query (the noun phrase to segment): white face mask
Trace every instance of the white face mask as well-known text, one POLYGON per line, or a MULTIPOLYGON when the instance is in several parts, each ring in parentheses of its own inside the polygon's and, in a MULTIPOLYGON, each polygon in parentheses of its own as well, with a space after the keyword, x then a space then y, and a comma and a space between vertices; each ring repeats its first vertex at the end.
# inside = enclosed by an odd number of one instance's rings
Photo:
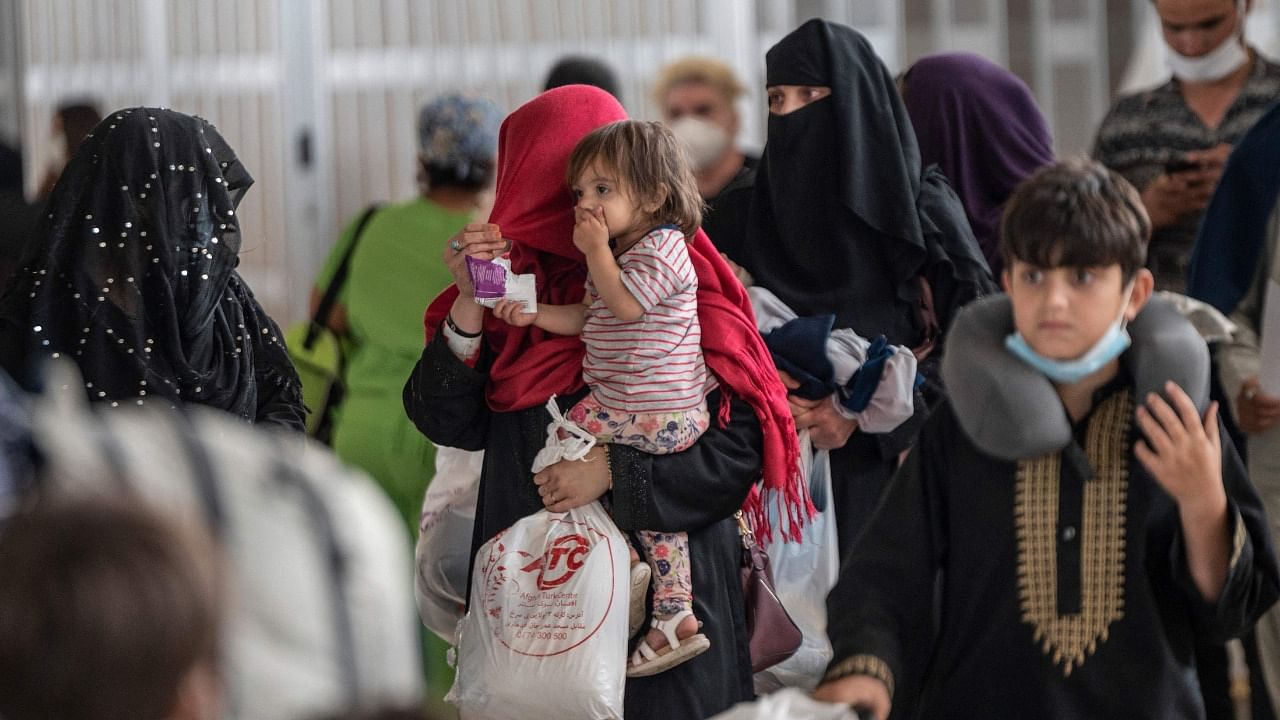
POLYGON ((686 147, 689 153, 694 172, 700 172, 712 166, 722 158, 731 141, 728 132, 721 126, 705 119, 689 115, 686 115, 671 123, 670 128, 672 132, 686 147))
POLYGON ((1190 57, 1180 54, 1171 47, 1167 47, 1166 62, 1174 77, 1182 81, 1195 83, 1212 82, 1222 79, 1238 69, 1248 60, 1248 54, 1243 43, 1244 3, 1237 3, 1237 30, 1227 37, 1217 48, 1202 56, 1190 57))

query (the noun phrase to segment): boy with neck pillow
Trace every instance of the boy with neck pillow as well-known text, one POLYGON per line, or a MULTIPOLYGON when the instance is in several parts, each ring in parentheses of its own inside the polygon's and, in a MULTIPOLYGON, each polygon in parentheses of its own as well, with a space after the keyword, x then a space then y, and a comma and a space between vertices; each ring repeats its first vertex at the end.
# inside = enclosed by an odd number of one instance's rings
POLYGON ((1041 169, 1014 193, 1001 226, 1006 294, 975 301, 960 314, 952 327, 942 373, 952 397, 934 412, 827 599, 834 656, 817 698, 857 706, 885 719, 893 705, 917 706, 919 717, 1202 718, 1204 713, 1194 669, 1193 647, 1197 638, 1224 640, 1244 632, 1280 594, 1280 574, 1258 498, 1208 399, 1208 353, 1190 324, 1152 296, 1153 277, 1143 266, 1151 224, 1133 186, 1100 164, 1079 159, 1041 169))

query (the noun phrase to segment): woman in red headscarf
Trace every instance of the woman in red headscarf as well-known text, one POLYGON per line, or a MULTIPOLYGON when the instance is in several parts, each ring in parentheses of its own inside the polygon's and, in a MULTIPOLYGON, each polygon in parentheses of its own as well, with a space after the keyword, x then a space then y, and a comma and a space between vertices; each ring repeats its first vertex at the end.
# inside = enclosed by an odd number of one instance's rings
POLYGON ((439 445, 486 450, 472 549, 523 517, 545 508, 559 513, 609 495, 613 517, 623 532, 641 529, 688 532, 697 614, 712 649, 676 668, 650 677, 627 679, 625 709, 626 718, 701 718, 715 714, 753 695, 739 575, 741 550, 734 516, 757 482, 780 490, 793 517, 802 518, 808 499, 795 491, 796 437, 784 393, 768 352, 757 333, 745 291, 700 230, 688 247, 699 281, 698 301, 704 356, 720 385, 707 399, 719 419, 688 451, 656 456, 624 445, 596 445, 583 462, 563 461, 534 476, 528 469, 543 444, 550 415, 543 406, 554 393, 564 411, 586 394, 581 372, 584 349, 581 338, 552 335, 536 328, 509 326, 474 303, 464 256, 491 259, 509 248, 513 272, 535 274, 539 302, 562 305, 581 301, 584 291, 586 261, 572 243, 574 202, 564 177, 571 149, 591 130, 627 116, 612 95, 587 86, 568 86, 546 92, 509 115, 500 132, 496 202, 488 224, 471 224, 457 235, 444 255, 457 283, 433 302, 426 314, 427 346, 404 391, 405 409, 423 433, 439 445))

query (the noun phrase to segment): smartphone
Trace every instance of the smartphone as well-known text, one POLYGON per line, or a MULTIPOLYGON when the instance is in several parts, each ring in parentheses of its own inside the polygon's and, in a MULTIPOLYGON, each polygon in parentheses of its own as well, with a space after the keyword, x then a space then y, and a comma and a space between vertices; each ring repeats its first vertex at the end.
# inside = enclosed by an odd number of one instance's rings
POLYGON ((1164 167, 1165 174, 1172 174, 1196 170, 1200 170, 1200 164, 1184 157, 1177 157, 1167 162, 1164 167))

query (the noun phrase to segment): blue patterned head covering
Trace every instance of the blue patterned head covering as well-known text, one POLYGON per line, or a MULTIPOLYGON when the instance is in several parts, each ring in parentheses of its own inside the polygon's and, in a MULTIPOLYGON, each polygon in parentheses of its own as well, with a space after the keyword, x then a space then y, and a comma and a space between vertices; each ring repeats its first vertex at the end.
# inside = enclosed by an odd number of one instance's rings
POLYGON ((419 112, 418 125, 419 152, 422 159, 429 164, 453 169, 461 179, 473 179, 491 171, 495 163, 497 150, 497 138, 502 116, 496 104, 484 98, 468 94, 452 93, 434 99, 425 104, 419 112))

